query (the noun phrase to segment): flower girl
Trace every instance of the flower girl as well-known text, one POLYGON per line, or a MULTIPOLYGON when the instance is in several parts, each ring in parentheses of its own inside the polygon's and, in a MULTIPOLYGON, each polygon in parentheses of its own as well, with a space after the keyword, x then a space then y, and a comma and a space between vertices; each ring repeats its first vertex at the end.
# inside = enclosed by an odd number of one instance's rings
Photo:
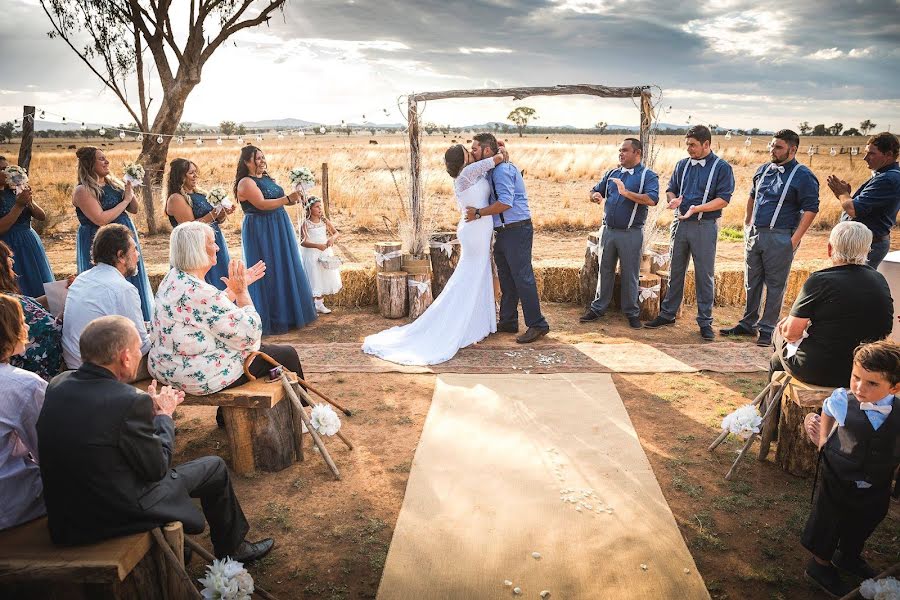
POLYGON ((301 226, 301 250, 303 266, 311 285, 317 312, 324 314, 332 312, 324 305, 323 296, 337 293, 342 287, 339 269, 341 262, 334 254, 332 246, 339 233, 325 216, 321 199, 312 195, 306 207, 308 216, 301 226))

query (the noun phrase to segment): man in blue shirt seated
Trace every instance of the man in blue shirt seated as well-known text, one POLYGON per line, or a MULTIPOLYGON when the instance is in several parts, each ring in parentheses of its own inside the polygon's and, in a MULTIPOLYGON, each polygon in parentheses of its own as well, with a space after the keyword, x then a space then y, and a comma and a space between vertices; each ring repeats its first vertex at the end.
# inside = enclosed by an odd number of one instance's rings
POLYGON ((775 133, 770 144, 771 161, 759 167, 753 178, 745 214, 745 284, 747 300, 743 318, 732 328, 719 330, 722 335, 743 335, 754 336, 758 333, 757 346, 767 347, 771 345, 773 331, 779 319, 788 277, 793 257, 803 237, 815 218, 819 207, 819 183, 812 171, 794 159, 801 140, 795 132, 785 129, 775 133), (759 312, 763 288, 767 289, 762 319, 759 312))
MULTIPOLYGON (((486 208, 477 210, 472 207, 467 207, 466 221, 485 216, 492 216, 495 231, 494 254, 501 291, 498 332, 518 333, 518 306, 520 299, 527 331, 515 339, 519 343, 530 343, 548 334, 550 327, 541 312, 537 288, 532 265, 533 227, 523 178, 518 169, 511 162, 503 162, 496 166, 487 177, 491 187, 490 204, 486 208)), ((499 147, 495 136, 489 133, 480 133, 473 137, 472 152, 477 161, 496 155, 499 147)))
POLYGON ((619 167, 608 171, 598 184, 591 189, 590 200, 600 205, 605 201, 603 225, 598 248, 599 272, 597 294, 587 311, 580 318, 581 323, 599 319, 606 311, 612 299, 617 259, 621 266, 621 306, 630 326, 636 329, 643 328, 639 316, 640 309, 638 301, 640 264, 643 241, 643 227, 647 217, 649 207, 657 204, 659 197, 658 175, 642 164, 643 145, 637 138, 626 138, 619 149, 619 167))
POLYGON ((729 203, 734 190, 734 180, 732 166, 711 151, 711 132, 707 126, 697 125, 689 129, 685 137, 688 156, 677 163, 667 188, 668 207, 676 210, 673 225, 670 276, 670 283, 665 297, 662 302, 659 316, 644 325, 650 329, 673 324, 683 298, 685 276, 689 259, 693 259, 698 314, 697 320, 703 340, 712 340, 716 338, 712 326, 712 309, 714 298, 714 274, 718 232, 718 220, 724 207, 729 203))
POLYGON ((838 178, 833 174, 829 176, 827 182, 829 187, 841 203, 843 212, 841 220, 852 220, 862 222, 872 231, 873 241, 866 263, 873 268, 877 268, 890 249, 890 232, 896 221, 897 214, 900 209, 900 166, 898 166, 898 154, 900 154, 900 142, 896 136, 888 132, 882 132, 871 137, 867 142, 864 159, 874 175, 851 195, 851 187, 849 183, 838 178))

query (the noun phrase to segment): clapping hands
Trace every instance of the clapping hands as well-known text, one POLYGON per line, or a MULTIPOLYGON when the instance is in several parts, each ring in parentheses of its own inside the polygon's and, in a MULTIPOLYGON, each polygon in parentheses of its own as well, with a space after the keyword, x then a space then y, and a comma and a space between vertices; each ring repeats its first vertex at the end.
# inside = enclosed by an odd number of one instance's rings
POLYGON ((688 209, 684 214, 679 214, 678 217, 681 220, 685 220, 697 214, 696 207, 696 205, 691 205, 688 209))
POLYGON ((827 185, 838 199, 843 195, 850 195, 851 191, 851 187, 849 183, 832 174, 827 179, 827 185))
POLYGON ((184 392, 173 388, 169 386, 164 386, 157 391, 157 381, 154 379, 148 387, 147 392, 154 404, 154 416, 165 415, 171 417, 177 406, 181 404, 184 400, 184 392))

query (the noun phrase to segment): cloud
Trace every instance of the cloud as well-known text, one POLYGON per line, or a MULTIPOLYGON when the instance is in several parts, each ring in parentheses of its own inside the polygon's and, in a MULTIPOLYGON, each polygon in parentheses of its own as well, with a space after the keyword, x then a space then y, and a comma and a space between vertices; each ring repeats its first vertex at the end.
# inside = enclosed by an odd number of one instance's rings
POLYGON ((835 48, 829 48, 827 49, 821 49, 811 54, 806 57, 812 60, 833 60, 845 56, 844 52, 835 48))
POLYGON ((783 11, 767 10, 753 10, 724 14, 709 18, 691 20, 680 27, 684 32, 697 35, 707 40, 712 50, 721 54, 760 57, 766 57, 785 48, 782 35, 788 24, 788 17, 783 11))
POLYGON ((513 50, 505 48, 485 47, 473 48, 459 47, 458 51, 462 54, 508 54, 513 52, 513 50))

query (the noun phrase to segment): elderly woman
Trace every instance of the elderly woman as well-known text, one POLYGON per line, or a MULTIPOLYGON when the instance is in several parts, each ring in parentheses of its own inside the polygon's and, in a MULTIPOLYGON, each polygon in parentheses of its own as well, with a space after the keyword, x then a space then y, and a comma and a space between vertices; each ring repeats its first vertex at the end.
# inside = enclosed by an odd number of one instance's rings
MULTIPOLYGON (((261 262, 246 270, 241 260, 231 260, 224 292, 203 281, 206 275, 215 262, 218 249, 212 228, 201 222, 193 221, 178 225, 171 233, 169 261, 172 267, 159 286, 154 309, 148 367, 152 376, 161 382, 193 395, 207 395, 247 382, 242 368, 249 353, 259 350, 267 354, 290 370, 302 375, 299 358, 294 347, 260 343, 262 332, 261 320, 247 288, 265 275, 265 264, 261 262)), ((271 366, 263 359, 255 358, 248 370, 257 377, 267 374, 271 366)))
POLYGON ((46 295, 35 298, 21 293, 14 270, 16 256, 10 247, 0 240, 0 292, 15 298, 19 301, 24 314, 27 331, 28 342, 23 351, 10 357, 9 362, 12 366, 35 373, 47 381, 64 369, 62 345, 62 323, 48 311, 46 295))
POLYGON ((36 423, 42 408, 47 383, 35 374, 12 366, 9 362, 10 357, 23 352, 28 338, 28 332, 19 300, 8 295, 0 294, 0 507, 0 531, 34 519, 45 513, 41 475, 37 461, 38 451, 36 423))
POLYGON ((882 275, 865 264, 872 241, 872 232, 863 223, 847 221, 836 224, 831 232, 827 252, 834 266, 813 273, 806 281, 788 316, 779 323, 775 331, 775 352, 771 360, 770 371, 785 371, 809 384, 838 388, 846 386, 850 378, 854 349, 861 343, 884 339, 892 331, 893 303, 888 284, 882 275))

